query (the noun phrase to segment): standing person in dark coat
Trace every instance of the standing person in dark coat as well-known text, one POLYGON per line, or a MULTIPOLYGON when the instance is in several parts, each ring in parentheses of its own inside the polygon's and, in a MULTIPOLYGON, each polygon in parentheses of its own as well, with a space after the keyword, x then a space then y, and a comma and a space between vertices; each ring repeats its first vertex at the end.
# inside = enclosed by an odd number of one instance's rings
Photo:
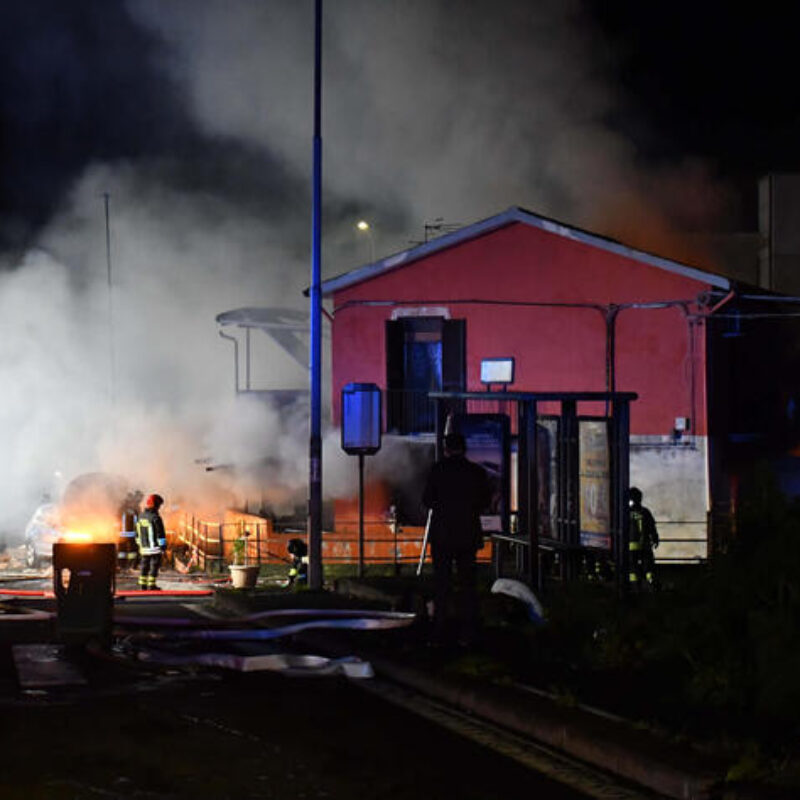
POLYGON ((461 434, 451 433, 444 436, 444 458, 436 462, 432 468, 423 493, 423 503, 432 513, 429 530, 434 576, 433 641, 439 644, 443 642, 449 601, 455 587, 458 603, 459 629, 459 644, 469 645, 477 635, 478 615, 476 555, 483 543, 480 515, 490 502, 491 494, 488 476, 482 466, 467 460, 465 440, 461 434), (455 584, 453 578, 453 566, 457 572, 455 584))

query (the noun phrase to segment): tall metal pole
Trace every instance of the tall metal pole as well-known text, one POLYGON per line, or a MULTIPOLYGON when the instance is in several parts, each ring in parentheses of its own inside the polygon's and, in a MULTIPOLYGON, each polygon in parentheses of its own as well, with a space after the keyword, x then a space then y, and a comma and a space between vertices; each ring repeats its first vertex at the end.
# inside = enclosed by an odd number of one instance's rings
POLYGON ((310 427, 309 502, 308 525, 309 563, 308 581, 310 590, 320 590, 323 584, 322 551, 322 473, 321 406, 321 325, 322 321, 321 296, 321 170, 322 166, 321 101, 322 0, 315 0, 315 43, 313 167, 312 254, 310 296, 310 427))
POLYGON ((110 400, 112 408, 115 406, 115 356, 114 337, 113 314, 113 292, 111 258, 110 229, 110 211, 109 206, 110 196, 108 192, 103 193, 105 212, 106 248, 108 296, 108 328, 109 350, 110 384, 110 400))
POLYGON ((358 526, 358 577, 363 579, 364 573, 364 463, 365 457, 363 453, 358 453, 359 465, 359 509, 358 513, 359 517, 358 526))

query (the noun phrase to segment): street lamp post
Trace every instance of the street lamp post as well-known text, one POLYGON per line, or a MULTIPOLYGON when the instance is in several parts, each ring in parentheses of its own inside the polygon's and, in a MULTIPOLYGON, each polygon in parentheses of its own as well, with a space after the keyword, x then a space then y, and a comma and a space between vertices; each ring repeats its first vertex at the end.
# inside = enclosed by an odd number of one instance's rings
POLYGON ((110 196, 109 192, 104 192, 105 224, 106 253, 107 273, 108 301, 109 359, 109 375, 110 399, 112 410, 114 409, 116 396, 116 372, 114 338, 114 318, 111 250, 110 225, 110 196))
POLYGON ((308 551, 309 561, 308 584, 311 590, 321 590, 323 585, 322 552, 322 466, 321 407, 321 329, 322 317, 321 294, 321 193, 322 189, 321 86, 322 0, 315 0, 315 56, 314 79, 314 114, 312 203, 312 254, 310 296, 310 416, 308 524, 308 551))

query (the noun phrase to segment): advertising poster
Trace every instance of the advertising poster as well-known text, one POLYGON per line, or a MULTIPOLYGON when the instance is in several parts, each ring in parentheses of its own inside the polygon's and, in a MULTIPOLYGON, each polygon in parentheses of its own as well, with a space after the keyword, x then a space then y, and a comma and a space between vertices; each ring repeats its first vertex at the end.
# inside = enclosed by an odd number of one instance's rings
POLYGON ((580 542, 583 547, 610 549, 611 545, 610 528, 611 524, 610 501, 610 462, 607 424, 605 420, 593 420, 581 419, 579 423, 579 486, 580 508, 580 542))
POLYGON ((509 488, 510 484, 509 466, 510 458, 510 426, 508 416, 500 414, 466 414, 455 416, 453 428, 465 436, 468 459, 483 466, 488 473, 492 489, 492 499, 489 507, 481 517, 484 533, 508 531, 509 488))

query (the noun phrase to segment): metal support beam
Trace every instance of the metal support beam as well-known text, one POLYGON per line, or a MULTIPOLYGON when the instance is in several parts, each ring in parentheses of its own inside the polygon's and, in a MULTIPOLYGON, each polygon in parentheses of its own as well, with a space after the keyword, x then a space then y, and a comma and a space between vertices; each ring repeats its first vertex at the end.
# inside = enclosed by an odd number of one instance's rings
POLYGON ((530 586, 541 592, 541 576, 539 566, 539 529, 540 525, 538 501, 538 443, 536 417, 537 413, 537 405, 535 400, 528 400, 519 404, 519 480, 518 501, 520 532, 527 537, 528 547, 527 578, 530 586))
POLYGON ((629 473, 629 445, 630 405, 628 399, 614 399, 610 424, 611 436, 612 544, 616 571, 618 591, 622 597, 628 593, 629 587, 630 555, 629 550, 629 507, 628 503, 629 473))
POLYGON ((358 453, 359 489, 358 528, 358 578, 364 578, 364 482, 365 458, 363 453, 358 453))
POLYGON ((580 543, 579 460, 579 434, 576 402, 572 400, 562 401, 559 429, 560 466, 559 487, 561 540, 566 546, 563 555, 563 572, 565 580, 573 580, 577 577, 579 565, 577 562, 580 543))

